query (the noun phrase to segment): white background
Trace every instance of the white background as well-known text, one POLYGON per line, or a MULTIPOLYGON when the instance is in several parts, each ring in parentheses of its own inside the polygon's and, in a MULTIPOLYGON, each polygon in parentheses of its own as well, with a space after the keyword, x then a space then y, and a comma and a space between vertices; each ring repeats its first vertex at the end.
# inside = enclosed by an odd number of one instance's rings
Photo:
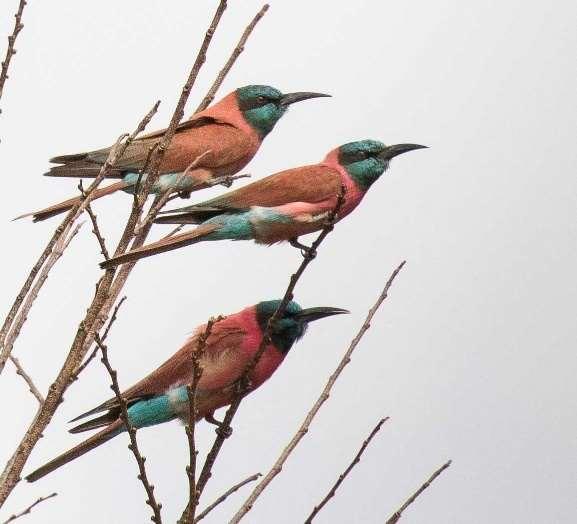
MULTIPOLYGON (((455 462, 403 517, 410 523, 574 523, 577 482, 576 219, 577 187, 575 165, 577 6, 576 2, 463 1, 347 2, 276 1, 257 29, 220 93, 251 83, 271 84, 285 91, 309 90, 329 92, 335 97, 295 105, 269 137, 247 171, 257 178, 285 168, 315 162, 339 143, 366 138, 427 144, 432 148, 395 158, 390 171, 374 186, 360 208, 337 227, 298 286, 297 299, 304 306, 330 305, 349 308, 353 314, 318 322, 292 351, 279 372, 243 405, 206 491, 206 504, 231 484, 257 471, 265 472, 302 420, 392 269, 404 258, 408 261, 371 329, 303 443, 245 521, 255 523, 300 523, 347 464, 380 416, 391 416, 356 469, 318 518, 319 523, 381 522, 437 467, 450 457, 455 462)), ((2 265, 0 310, 4 314, 58 220, 35 224, 10 218, 75 194, 75 181, 42 178, 50 156, 109 145, 123 132, 130 131, 159 97, 163 104, 150 129, 166 126, 216 2, 154 1, 58 2, 29 1, 1 106, 0 131, 2 265)), ((265 248, 249 243, 220 242, 192 247, 141 262, 126 286, 128 299, 110 338, 111 359, 125 387, 149 371, 179 347, 189 331, 213 314, 233 312, 260 300, 279 297, 301 257, 290 245, 265 248)), ((33 485, 19 484, 1 512, 4 518, 41 496, 57 490, 60 496, 36 508, 26 522, 144 523, 150 514, 123 436, 33 485)), ((95 288, 100 253, 87 225, 51 275, 14 350, 44 392, 58 370, 95 288)), ((167 523, 176 521, 186 499, 188 447, 182 426, 173 423, 138 433, 167 523)), ((97 361, 72 388, 25 468, 24 474, 80 440, 67 433, 67 420, 110 396, 106 371, 97 361)), ((0 379, 3 407, 0 460, 7 460, 34 415, 35 401, 9 363, 0 379)), ((259 5, 256 1, 230 2, 186 113, 194 109, 259 5)), ((108 241, 117 238, 131 202, 121 193, 95 205, 108 241)), ((248 492, 245 488, 205 522, 226 522, 248 492)), ((16 0, 0 5, 0 34, 11 32, 16 0)), ((200 447, 205 452, 214 435, 213 428, 200 424, 200 447)), ((199 200, 222 190, 196 195, 199 200)))

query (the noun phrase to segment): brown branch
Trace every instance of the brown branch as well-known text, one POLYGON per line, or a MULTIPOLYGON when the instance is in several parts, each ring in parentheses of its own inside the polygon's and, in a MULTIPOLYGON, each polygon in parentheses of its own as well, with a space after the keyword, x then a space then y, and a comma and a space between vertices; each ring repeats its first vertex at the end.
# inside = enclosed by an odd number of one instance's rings
POLYGON ((189 499, 188 506, 190 510, 180 522, 184 524, 192 524, 195 519, 195 513, 198 502, 198 495, 196 487, 196 461, 198 453, 196 449, 195 436, 195 422, 197 417, 196 398, 198 384, 203 372, 200 362, 206 348, 207 341, 215 324, 225 317, 220 316, 215 318, 211 317, 207 323, 204 332, 200 334, 197 341, 196 350, 192 352, 191 358, 192 370, 192 383, 186 386, 189 407, 188 420, 185 429, 189 446, 189 464, 186 469, 189 482, 189 499))
POLYGON ((319 513, 326 504, 335 494, 340 485, 359 461, 366 448, 385 422, 390 419, 389 417, 385 417, 378 422, 360 448, 353 460, 343 473, 339 476, 337 480, 325 497, 321 501, 319 504, 314 507, 311 513, 306 519, 305 524, 310 524, 318 513, 319 513))
POLYGON ((13 323, 12 328, 7 335, 4 342, 4 346, 0 354, 0 374, 5 366, 6 361, 10 356, 15 342, 19 335, 21 330, 27 319, 29 313, 40 291, 47 279, 50 271, 60 258, 72 239, 75 237, 83 223, 82 222, 77 224, 68 236, 62 236, 54 246, 55 247, 43 266, 41 271, 33 286, 29 291, 13 323))
POLYGON ((9 517, 3 524, 7 524, 25 515, 30 514, 32 509, 39 504, 58 495, 55 492, 47 496, 40 497, 33 503, 22 511, 9 517))
POLYGON ((15 15, 15 22, 13 32, 8 38, 8 45, 4 61, 3 60, 0 75, 0 100, 2 96, 5 83, 8 78, 8 70, 10 62, 15 53, 16 55, 15 42, 18 35, 24 26, 21 22, 24 8, 27 3, 25 0, 20 0, 18 9, 15 15))
MULTIPOLYGON (((339 211, 345 201, 345 188, 341 187, 334 209, 328 214, 325 226, 303 257, 303 260, 295 273, 291 275, 287 289, 278 307, 269 320, 263 334, 261 342, 257 351, 244 370, 236 385, 236 395, 226 412, 223 420, 217 431, 217 436, 206 458, 197 485, 198 494, 199 498, 212 474, 212 468, 225 440, 230 434, 230 425, 239 407, 242 400, 250 391, 251 386, 248 377, 254 369, 271 341, 271 334, 275 323, 283 314, 288 304, 292 300, 294 288, 307 267, 316 256, 316 251, 329 233, 333 230, 339 211)), ((182 520, 189 510, 188 504, 183 513, 182 520)))
POLYGON ((256 473, 231 487, 224 493, 219 497, 204 510, 198 515, 194 521, 196 523, 203 519, 214 509, 228 498, 232 494, 237 491, 242 487, 247 484, 256 480, 263 475, 260 473, 256 473))
POLYGON ((406 502, 386 521, 386 524, 396 524, 399 520, 402 514, 417 498, 423 491, 427 489, 436 478, 446 469, 451 465, 452 461, 450 460, 434 472, 416 492, 408 498, 406 502))
POLYGON ((9 356, 10 360, 14 365, 16 369, 16 373, 23 378, 29 387, 29 391, 33 394, 40 404, 44 403, 44 398, 38 389, 35 385, 31 378, 25 371, 21 365, 18 359, 12 355, 9 356))
POLYGON ((146 457, 142 456, 139 450, 136 435, 136 428, 130 423, 126 399, 122 397, 117 378, 117 372, 112 367, 109 361, 107 347, 102 341, 98 335, 95 335, 95 341, 102 353, 102 362, 106 368, 111 378, 112 383, 111 388, 114 392, 119 403, 121 411, 120 417, 128 433, 130 439, 130 443, 128 447, 132 452, 137 462, 139 470, 139 474, 137 478, 142 482, 147 495, 146 504, 151 507, 153 514, 150 519, 157 524, 161 524, 161 509, 162 505, 156 501, 154 494, 154 486, 149 482, 146 471, 145 465, 146 457))
POLYGON ((395 278, 405 264, 404 260, 394 271, 386 283, 382 292, 373 306, 369 311, 365 320, 358 333, 353 339, 337 367, 328 380, 319 397, 311 409, 307 414, 303 422, 284 450, 281 453, 270 470, 253 490, 242 506, 234 516, 230 522, 232 524, 237 524, 252 508, 257 499, 267 487, 274 478, 280 473, 285 462, 307 432, 314 418, 324 403, 329 398, 331 390, 344 369, 351 359, 352 354, 365 333, 370 327, 372 319, 383 301, 387 298, 389 290, 395 278))
POLYGON ((207 108, 212 102, 217 92, 225 78, 233 66, 240 54, 244 51, 244 47, 247 41, 255 27, 260 20, 265 14, 269 8, 269 4, 265 4, 245 29, 240 39, 222 70, 219 73, 215 81, 198 107, 195 112, 199 112, 207 108))

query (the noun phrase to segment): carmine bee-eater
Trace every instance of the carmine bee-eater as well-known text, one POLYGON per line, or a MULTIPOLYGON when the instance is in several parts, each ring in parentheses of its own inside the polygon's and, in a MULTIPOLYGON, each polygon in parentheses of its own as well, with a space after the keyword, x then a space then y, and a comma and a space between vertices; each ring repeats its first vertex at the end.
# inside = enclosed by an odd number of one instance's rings
MULTIPOLYGON (((231 176, 243 169, 254 156, 265 138, 284 114, 291 104, 313 98, 331 96, 322 93, 300 92, 284 94, 271 86, 251 85, 236 89, 218 102, 178 125, 176 133, 163 158, 160 168, 160 176, 152 188, 152 193, 161 193, 172 187, 176 191, 186 193, 207 187, 203 184, 214 178, 231 176), (181 174, 198 158, 198 165, 181 178, 181 174)), ((151 147, 163 136, 165 128, 139 138, 130 144, 124 154, 109 173, 108 178, 121 180, 106 187, 97 189, 94 198, 99 198, 121 190, 132 192, 139 178, 139 169, 144 167, 151 147)), ((52 167, 45 175, 56 177, 96 178, 107 158, 111 148, 82 153, 55 157, 49 161, 60 165, 52 167)), ((32 216, 35 223, 67 211, 77 203, 81 197, 75 197, 36 212, 26 214, 19 217, 32 216)))
POLYGON ((392 158, 406 152, 427 147, 415 144, 400 144, 388 146, 376 140, 363 140, 345 144, 331 151, 321 163, 286 170, 202 203, 166 212, 166 216, 155 219, 159 223, 184 224, 201 224, 194 230, 165 238, 101 263, 101 268, 107 268, 202 241, 231 239, 236 240, 254 240, 259 243, 268 245, 283 241, 289 241, 296 247, 307 248, 297 241, 299 236, 322 229, 330 212, 335 208, 341 187, 345 188, 344 201, 338 213, 338 218, 342 219, 357 207, 370 187, 388 168, 392 158))
MULTIPOLYGON (((215 323, 199 360, 202 373, 198 383, 196 395, 197 421, 204 418, 212 423, 219 424, 213 417, 213 411, 231 403, 236 393, 235 385, 258 350, 269 321, 280 304, 281 300, 269 300, 250 306, 215 323)), ((192 382, 192 352, 198 350, 198 337, 204 334, 206 325, 199 326, 186 344, 157 369, 123 393, 122 397, 127 401, 129 423, 137 429, 170 421, 178 418, 188 423, 189 407, 186 386, 192 382)), ((329 316, 349 312, 343 309, 331 307, 317 307, 302 309, 296 302, 289 302, 284 314, 272 325, 271 340, 249 377, 251 391, 257 388, 270 378, 283 361, 293 344, 303 336, 310 322, 329 316)), ((71 429, 72 434, 103 427, 103 430, 29 474, 26 478, 31 483, 124 432, 126 428, 120 418, 120 407, 116 396, 72 420, 103 412, 105 413, 71 429)))

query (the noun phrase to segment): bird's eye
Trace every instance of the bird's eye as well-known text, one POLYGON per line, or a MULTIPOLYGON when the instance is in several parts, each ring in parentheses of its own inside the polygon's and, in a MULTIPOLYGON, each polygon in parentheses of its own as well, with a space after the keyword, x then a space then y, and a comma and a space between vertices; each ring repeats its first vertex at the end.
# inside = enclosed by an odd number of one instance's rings
POLYGON ((268 100, 263 96, 258 96, 257 99, 258 102, 262 104, 264 104, 268 103, 268 100))

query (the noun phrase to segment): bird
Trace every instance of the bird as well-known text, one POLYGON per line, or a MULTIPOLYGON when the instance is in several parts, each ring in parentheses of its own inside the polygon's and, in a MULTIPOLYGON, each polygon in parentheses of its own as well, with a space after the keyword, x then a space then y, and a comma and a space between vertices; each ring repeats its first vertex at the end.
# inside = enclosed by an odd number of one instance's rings
MULTIPOLYGON (((236 386, 259 348, 270 319, 281 304, 281 300, 267 300, 245 308, 214 323, 198 360, 202 373, 197 384, 196 396, 197 422, 203 419, 217 425, 222 424, 212 415, 215 410, 231 403, 237 393, 236 386)), ((128 418, 130 425, 137 429, 179 419, 188 424, 189 410, 187 387, 192 381, 192 353, 199 350, 199 337, 206 335, 206 325, 200 325, 178 351, 151 373, 121 394, 127 403, 128 418)), ((270 327, 270 341, 248 377, 251 392, 268 380, 281 364, 296 341, 303 337, 310 322, 330 316, 349 312, 344 309, 333 307, 315 307, 304 309, 294 301, 289 301, 283 314, 270 327)), ((121 407, 116 396, 75 418, 70 423, 95 414, 105 413, 70 429, 71 434, 104 427, 101 431, 32 472, 26 478, 29 482, 33 482, 110 440, 127 429, 120 417, 121 407)))
POLYGON ((388 146, 377 140, 368 139, 344 144, 330 151, 320 163, 285 170, 244 186, 202 203, 165 212, 154 222, 173 224, 198 224, 195 229, 165 238, 104 261, 100 265, 103 270, 146 257, 203 241, 224 240, 253 240, 257 243, 269 245, 284 241, 306 252, 309 248, 297 240, 299 236, 322 229, 331 213, 337 205, 339 193, 344 190, 343 202, 336 218, 340 220, 356 208, 372 185, 388 168, 392 158, 407 152, 428 147, 417 144, 405 143, 388 146))
MULTIPOLYGON (((248 85, 237 89, 206 109, 194 115, 177 126, 175 135, 167 149, 160 165, 159 176, 152 188, 151 193, 162 193, 170 188, 186 196, 190 192, 207 187, 206 183, 216 178, 232 176, 244 168, 257 152, 264 139, 272 130, 291 104, 313 98, 331 96, 323 93, 307 92, 296 92, 285 94, 273 87, 265 85, 248 85), (194 168, 186 171, 196 159, 194 168)), ((131 193, 141 178, 139 171, 144 168, 151 149, 162 137, 167 130, 163 129, 143 136, 133 141, 108 173, 107 178, 120 180, 110 185, 95 190, 93 199, 100 198, 120 190, 131 193)), ((52 167, 44 176, 61 177, 96 178, 110 153, 111 147, 93 151, 54 157, 49 161, 58 165, 52 167)), ((82 200, 82 196, 77 196, 35 212, 23 214, 14 220, 31 216, 35 223, 67 211, 82 200)))

